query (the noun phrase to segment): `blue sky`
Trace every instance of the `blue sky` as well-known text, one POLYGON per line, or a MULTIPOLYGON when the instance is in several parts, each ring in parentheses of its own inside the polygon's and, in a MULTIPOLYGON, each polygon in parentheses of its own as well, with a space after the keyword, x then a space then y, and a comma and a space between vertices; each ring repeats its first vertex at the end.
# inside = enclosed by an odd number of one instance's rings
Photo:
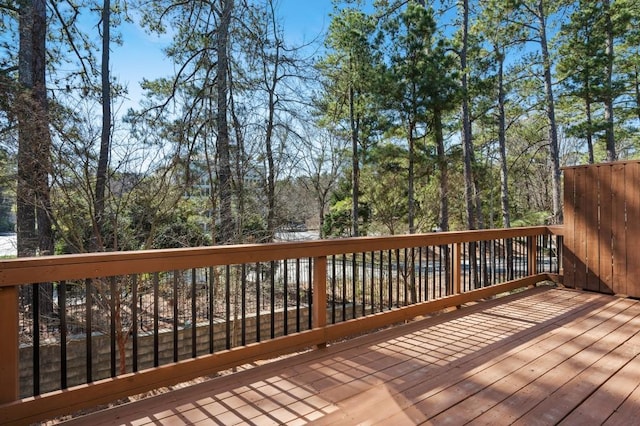
MULTIPOLYGON (((120 29, 123 37, 123 46, 114 46, 112 54, 112 75, 129 88, 129 101, 125 103, 125 108, 136 105, 142 94, 140 83, 143 78, 151 79, 171 75, 173 71, 171 62, 163 57, 162 48, 170 41, 168 36, 157 37, 149 35, 136 25, 124 23, 120 29)), ((291 44, 301 44, 315 39, 327 29, 330 21, 329 15, 332 10, 332 0, 278 0, 278 8, 285 34, 291 44)))

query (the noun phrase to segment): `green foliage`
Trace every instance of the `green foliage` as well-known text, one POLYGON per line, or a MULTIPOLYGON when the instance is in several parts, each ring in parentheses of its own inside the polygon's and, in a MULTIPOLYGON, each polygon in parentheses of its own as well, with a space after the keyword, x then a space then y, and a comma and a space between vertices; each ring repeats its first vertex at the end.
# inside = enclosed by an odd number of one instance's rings
MULTIPOLYGON (((352 188, 351 181, 347 178, 343 177, 338 183, 337 188, 332 194, 328 213, 325 217, 323 232, 327 237, 347 237, 352 236, 352 206, 353 200, 351 196, 352 192, 352 188)), ((371 207, 366 200, 361 199, 359 203, 358 216, 361 235, 366 235, 372 219, 371 214, 371 207)), ((347 171, 346 176, 350 176, 347 171)))
POLYGON ((325 217, 323 234, 329 237, 344 237, 350 235, 351 225, 351 198, 345 198, 331 205, 329 212, 325 217))
POLYGON ((192 247, 211 245, 211 239, 209 235, 204 234, 202 225, 195 220, 194 217, 186 214, 188 212, 179 212, 180 214, 176 214, 167 221, 163 221, 158 228, 157 235, 153 240, 152 248, 169 248, 192 247))
POLYGON ((323 59, 317 62, 316 66, 323 78, 323 87, 322 96, 315 102, 320 114, 320 125, 349 138, 352 131, 350 120, 354 120, 358 130, 358 141, 365 155, 379 128, 377 100, 375 94, 382 81, 381 66, 381 57, 374 47, 374 37, 375 23, 374 18, 355 8, 346 8, 339 11, 332 19, 325 42, 326 47, 329 52, 323 59))
POLYGON ((407 190, 406 186, 407 174, 407 153, 405 149, 392 144, 380 145, 372 152, 369 165, 363 170, 362 177, 363 199, 371 208, 372 220, 384 226, 384 234, 397 234, 405 230, 407 218, 407 190))

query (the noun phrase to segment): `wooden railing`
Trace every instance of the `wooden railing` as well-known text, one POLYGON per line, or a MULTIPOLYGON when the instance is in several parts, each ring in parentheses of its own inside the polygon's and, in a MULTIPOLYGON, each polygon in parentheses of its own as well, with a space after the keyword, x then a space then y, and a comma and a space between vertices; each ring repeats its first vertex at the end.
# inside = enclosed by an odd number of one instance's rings
POLYGON ((311 347, 322 347, 329 342, 550 279, 561 279, 562 228, 532 227, 507 229, 285 243, 57 256, 0 261, 0 338, 4 347, 0 354, 0 424, 22 424, 56 416, 142 392, 212 374, 245 363, 311 347), (70 349, 80 346, 85 360, 79 379, 71 373, 70 349), (42 381, 48 361, 60 380, 53 388, 42 381), (98 361, 98 339, 107 346, 107 361, 98 361), (107 372, 100 372, 98 364, 108 364, 107 372), (143 360, 145 350, 151 354, 147 361, 143 360), (169 349, 162 350, 165 339, 169 349))

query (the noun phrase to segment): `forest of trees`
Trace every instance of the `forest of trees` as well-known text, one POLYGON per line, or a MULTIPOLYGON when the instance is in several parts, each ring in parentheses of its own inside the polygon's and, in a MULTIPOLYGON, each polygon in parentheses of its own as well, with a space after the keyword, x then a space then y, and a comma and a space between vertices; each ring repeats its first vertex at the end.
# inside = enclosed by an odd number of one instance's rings
POLYGON ((322 237, 396 234, 552 223, 562 223, 561 166, 640 157, 640 4, 635 0, 438 0, 335 0, 326 31, 305 44, 296 45, 285 31, 278 0, 0 0, 0 232, 11 230, 10 212, 14 211, 19 256, 272 241, 278 230, 304 223, 319 229, 322 237), (121 30, 125 23, 165 39, 166 77, 141 80, 144 96, 132 108, 122 109, 129 88, 120 83, 111 57, 117 45, 128 43, 121 30))

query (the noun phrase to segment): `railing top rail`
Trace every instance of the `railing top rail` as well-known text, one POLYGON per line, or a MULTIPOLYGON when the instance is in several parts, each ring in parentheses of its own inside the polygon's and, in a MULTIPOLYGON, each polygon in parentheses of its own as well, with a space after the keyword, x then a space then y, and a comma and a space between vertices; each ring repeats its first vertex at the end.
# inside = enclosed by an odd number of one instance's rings
POLYGON ((82 279, 186 269, 211 266, 264 262, 276 260, 329 256, 334 255, 425 246, 432 246, 475 241, 543 235, 558 232, 544 226, 449 232, 395 236, 350 238, 327 240, 219 246, 207 247, 119 252, 106 252, 11 259, 0 261, 0 287, 29 284, 39 282, 82 279))

